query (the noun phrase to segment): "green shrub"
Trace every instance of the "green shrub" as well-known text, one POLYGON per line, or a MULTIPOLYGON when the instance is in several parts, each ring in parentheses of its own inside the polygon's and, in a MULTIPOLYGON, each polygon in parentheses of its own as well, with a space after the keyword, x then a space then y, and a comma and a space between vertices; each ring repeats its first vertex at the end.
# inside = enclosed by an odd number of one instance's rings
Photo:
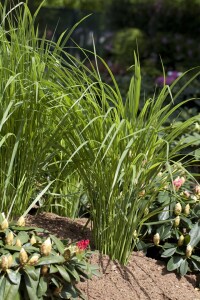
POLYGON ((90 265, 88 260, 91 255, 89 248, 89 240, 80 241, 75 244, 70 244, 66 241, 61 241, 53 235, 49 234, 44 230, 40 228, 28 227, 25 226, 25 219, 21 216, 17 222, 9 223, 2 213, 0 216, 0 224, 1 228, 0 235, 0 297, 5 300, 13 299, 17 300, 50 299, 77 299, 78 296, 85 300, 84 296, 76 286, 76 282, 90 278, 94 274, 98 275, 97 267, 90 265))
MULTIPOLYGON (((127 28, 137 28, 143 32, 146 37, 146 45, 148 52, 148 58, 154 61, 154 68, 160 69, 160 56, 164 63, 165 67, 176 70, 180 68, 184 70, 196 66, 199 56, 199 29, 200 25, 199 20, 200 6, 200 2, 197 0, 188 1, 182 0, 173 1, 175 0, 125 0, 123 7, 120 0, 113 0, 109 6, 107 20, 114 30, 123 30, 127 28)), ((129 65, 131 65, 133 61, 129 60, 129 65)))
MULTIPOLYGON (((159 192, 157 198, 157 202, 149 208, 149 215, 153 214, 154 216, 149 219, 144 225, 145 225, 143 229, 146 233, 145 237, 142 238, 135 235, 135 239, 138 240, 138 248, 146 251, 150 247, 154 247, 154 254, 159 251, 161 258, 167 260, 167 269, 171 271, 175 270, 182 275, 184 275, 189 272, 198 272, 200 269, 200 264, 199 249, 200 241, 199 228, 200 206, 199 202, 200 198, 200 185, 192 179, 177 166, 171 174, 174 180, 171 183, 170 176, 167 176, 166 172, 160 173, 157 179, 157 182, 161 180, 163 182, 163 186, 159 192), (164 207, 162 211, 156 217, 153 212, 160 206, 164 207)), ((144 197, 144 201, 148 201, 148 199, 144 197)), ((155 187, 157 184, 155 181, 155 187)))
POLYGON ((136 28, 129 28, 118 31, 117 34, 116 32, 114 39, 113 52, 116 57, 117 60, 123 65, 125 65, 130 66, 130 65, 132 61, 134 51, 137 51, 137 47, 138 47, 140 52, 140 56, 143 57, 146 55, 147 48, 147 44, 145 34, 140 30, 136 28))

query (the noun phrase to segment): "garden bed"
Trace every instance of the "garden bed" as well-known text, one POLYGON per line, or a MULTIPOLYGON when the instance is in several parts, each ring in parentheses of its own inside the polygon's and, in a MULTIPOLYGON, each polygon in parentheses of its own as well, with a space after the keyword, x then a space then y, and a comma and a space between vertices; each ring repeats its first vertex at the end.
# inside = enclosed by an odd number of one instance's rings
MULTIPOLYGON (((139 253, 133 253, 127 266, 123 267, 115 261, 111 261, 108 256, 102 256, 97 253, 93 255, 92 263, 98 263, 102 274, 101 278, 95 277, 91 280, 79 284, 79 286, 83 292, 87 295, 88 300, 119 300, 123 299, 132 300, 147 300, 145 299, 158 300, 168 299, 175 300, 200 300, 200 293, 196 288, 195 290, 197 280, 200 280, 197 275, 188 275, 181 277, 172 272, 167 271, 164 263, 144 256, 143 254, 138 252, 139 253)), ((48 230, 62 239, 68 238, 72 241, 76 241, 82 239, 91 239, 91 246, 93 247, 91 232, 89 226, 83 230, 85 224, 88 219, 77 219, 73 221, 69 218, 61 217, 57 215, 49 213, 42 213, 35 216, 29 215, 27 219, 27 225, 31 225, 41 227, 48 230)))

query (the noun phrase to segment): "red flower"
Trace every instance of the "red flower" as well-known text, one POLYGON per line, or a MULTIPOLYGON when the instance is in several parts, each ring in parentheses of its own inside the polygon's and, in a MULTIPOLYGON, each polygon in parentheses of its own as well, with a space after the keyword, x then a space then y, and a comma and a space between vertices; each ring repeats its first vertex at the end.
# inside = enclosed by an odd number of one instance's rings
POLYGON ((88 240, 82 240, 78 242, 77 241, 76 246, 81 250, 85 250, 88 246, 90 241, 88 240))

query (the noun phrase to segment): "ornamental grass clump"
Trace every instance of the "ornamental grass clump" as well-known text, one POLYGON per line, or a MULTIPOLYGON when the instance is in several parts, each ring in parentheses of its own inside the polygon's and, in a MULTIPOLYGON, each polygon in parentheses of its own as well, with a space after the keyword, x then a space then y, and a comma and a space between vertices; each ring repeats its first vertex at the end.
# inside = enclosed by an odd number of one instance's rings
MULTIPOLYGON (((61 212, 74 217, 78 211, 82 185, 73 167, 69 165, 66 171, 66 158, 62 156, 62 151, 58 148, 52 150, 52 135, 60 121, 56 119, 56 109, 59 108, 65 115, 69 106, 67 102, 72 103, 66 85, 64 94, 60 93, 60 76, 66 76, 58 70, 60 62, 57 57, 61 51, 60 45, 62 36, 57 43, 47 40, 45 31, 40 37, 38 24, 35 22, 39 9, 32 16, 27 3, 19 2, 15 7, 12 1, 2 1, 6 4, 0 3, 0 105, 0 189, 1 211, 5 211, 7 215, 22 215, 29 205, 34 201, 49 210, 53 210, 58 203, 56 212, 61 212), (61 101, 62 97, 66 101, 65 106, 61 101), (43 195, 48 192, 49 198, 43 195)), ((72 73, 67 79, 68 85, 77 86, 72 73)), ((63 144, 60 138, 59 143, 63 144)))
MULTIPOLYGON (((0 299, 31 300, 35 299, 39 300, 46 299, 70 299, 85 298, 81 291, 77 288, 76 284, 81 280, 85 280, 89 278, 93 275, 99 275, 98 270, 98 266, 93 266, 88 262, 91 255, 89 248, 89 240, 83 240, 73 244, 67 244, 67 242, 63 242, 53 235, 49 235, 44 229, 31 227, 26 227, 24 221, 22 226, 18 225, 20 218, 17 222, 12 222, 8 223, 8 227, 0 230, 0 299)), ((5 220, 0 213, 0 221, 3 222, 5 220)))
MULTIPOLYGON (((87 74, 91 74, 90 79, 85 75, 82 79, 75 100, 69 109, 68 113, 64 116, 57 111, 60 115, 60 127, 63 139, 68 146, 62 149, 68 158, 68 162, 72 162, 82 180, 87 195, 88 209, 92 223, 94 239, 96 248, 123 263, 127 263, 130 255, 136 244, 134 234, 135 230, 140 237, 144 223, 154 215, 158 215, 165 207, 157 201, 157 196, 167 183, 164 177, 158 180, 158 174, 165 169, 171 175, 171 182, 178 177, 172 190, 172 195, 180 190, 184 182, 182 174, 172 177, 172 169, 182 162, 182 171, 186 172, 185 165, 187 161, 184 157, 183 152, 187 145, 181 142, 181 137, 185 129, 197 121, 197 115, 181 123, 179 127, 165 126, 168 119, 189 100, 176 104, 176 100, 182 91, 173 94, 173 88, 165 85, 159 94, 145 100, 144 106, 140 106, 141 98, 141 77, 139 60, 136 54, 133 69, 133 76, 131 80, 126 100, 122 99, 120 91, 114 77, 105 62, 95 55, 97 72, 95 76, 95 67, 91 66, 93 73, 80 63, 77 73, 83 71, 87 74), (104 83, 98 71, 98 60, 105 65, 113 81, 112 85, 104 83), (151 207, 157 207, 153 212, 151 207)), ((175 214, 173 221, 178 227, 178 219, 175 214)), ((72 88, 69 93, 74 93, 72 88)), ((63 78, 63 86, 66 83, 63 78)), ((198 72, 193 76, 198 76, 198 72)), ((187 87, 188 82, 183 88, 187 87)))

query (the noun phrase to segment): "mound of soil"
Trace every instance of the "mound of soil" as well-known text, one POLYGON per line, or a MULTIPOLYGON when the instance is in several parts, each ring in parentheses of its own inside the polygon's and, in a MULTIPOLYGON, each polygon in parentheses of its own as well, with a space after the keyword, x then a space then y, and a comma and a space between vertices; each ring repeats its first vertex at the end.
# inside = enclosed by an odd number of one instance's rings
MULTIPOLYGON (((164 263, 144 256, 141 252, 133 253, 127 266, 121 266, 118 262, 110 260, 108 256, 102 255, 97 252, 92 256, 91 263, 98 264, 101 272, 101 277, 94 277, 90 280, 80 283, 79 287, 87 296, 89 300, 119 300, 123 299, 130 300, 200 300, 200 292, 195 287, 198 279, 196 275, 188 275, 181 277, 174 273, 167 271, 164 263)), ((61 238, 66 239, 68 238, 72 241, 76 241, 82 239, 90 239, 92 242, 91 232, 89 227, 85 228, 84 227, 88 219, 77 219, 73 221, 71 219, 62 217, 49 213, 42 213, 35 216, 29 215, 27 219, 27 225, 35 226, 44 228, 61 238)))

